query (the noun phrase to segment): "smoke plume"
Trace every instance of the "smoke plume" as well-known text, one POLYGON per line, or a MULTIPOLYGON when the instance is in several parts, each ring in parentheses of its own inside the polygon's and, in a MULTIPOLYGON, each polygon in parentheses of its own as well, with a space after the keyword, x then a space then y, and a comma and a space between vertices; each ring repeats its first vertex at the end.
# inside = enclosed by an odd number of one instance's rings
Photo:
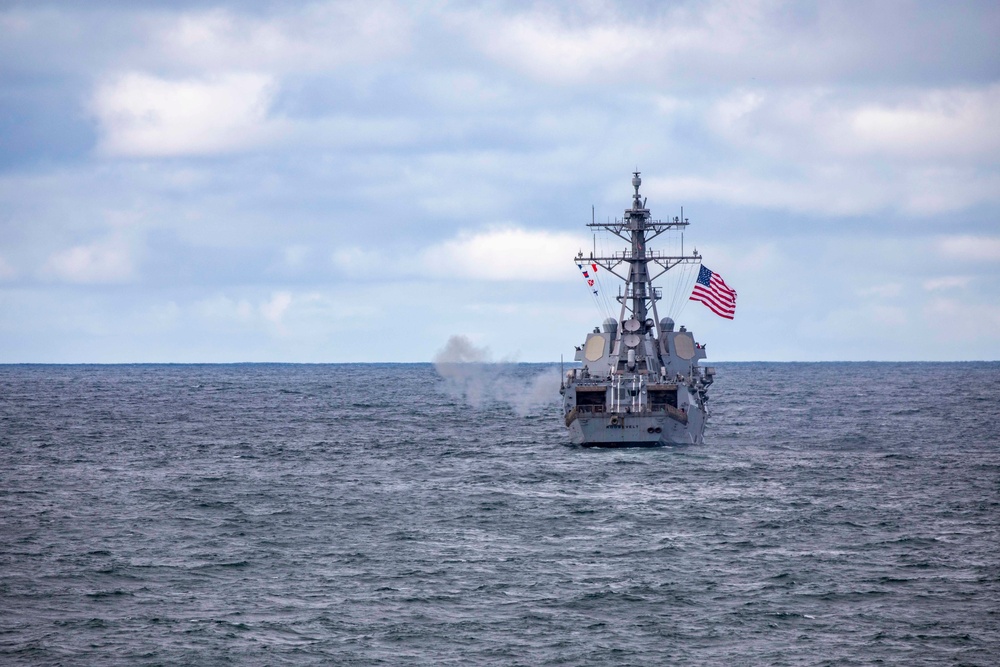
POLYGON ((547 369, 526 378, 512 362, 493 362, 488 348, 477 347, 464 335, 452 335, 444 348, 435 355, 434 364, 438 374, 443 378, 447 392, 478 409, 497 403, 506 405, 521 417, 536 413, 541 409, 556 402, 560 380, 559 372, 555 369, 547 369))

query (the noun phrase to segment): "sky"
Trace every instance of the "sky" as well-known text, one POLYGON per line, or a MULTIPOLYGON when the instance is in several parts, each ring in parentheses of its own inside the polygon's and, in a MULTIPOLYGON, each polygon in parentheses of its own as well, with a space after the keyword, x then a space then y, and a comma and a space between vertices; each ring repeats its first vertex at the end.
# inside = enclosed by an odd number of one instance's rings
POLYGON ((688 218, 683 243, 740 293, 735 320, 725 320, 683 297, 693 278, 681 270, 667 275, 659 315, 671 315, 706 344, 710 361, 998 360, 1000 351, 1000 4, 994 2, 622 2, 579 0, 571 2, 236 2, 95 0, 88 2, 0 2, 0 363, 249 362, 429 362, 456 335, 498 361, 558 361, 604 319, 618 286, 605 275, 596 301, 572 259, 580 249, 622 250, 606 233, 593 238, 587 222, 620 218, 631 202, 631 171, 642 171, 642 193, 655 219, 688 218))

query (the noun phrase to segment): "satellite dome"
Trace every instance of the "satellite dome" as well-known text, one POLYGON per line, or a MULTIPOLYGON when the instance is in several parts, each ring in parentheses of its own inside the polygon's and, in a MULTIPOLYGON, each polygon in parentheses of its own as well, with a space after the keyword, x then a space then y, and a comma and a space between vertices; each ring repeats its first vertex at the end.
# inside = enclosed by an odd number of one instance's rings
POLYGON ((662 330, 668 332, 673 332, 675 324, 673 318, 665 317, 660 320, 660 325, 662 330))
POLYGON ((610 318, 605 319, 603 323, 603 328, 604 332, 609 333, 614 333, 617 329, 617 320, 610 318))

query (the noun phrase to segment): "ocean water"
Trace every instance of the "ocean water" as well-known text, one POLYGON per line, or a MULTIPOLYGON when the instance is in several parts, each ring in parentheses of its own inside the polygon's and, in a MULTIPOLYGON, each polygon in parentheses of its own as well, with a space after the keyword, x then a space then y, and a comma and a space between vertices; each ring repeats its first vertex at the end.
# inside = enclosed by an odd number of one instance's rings
POLYGON ((1000 364, 994 363, 719 364, 706 445, 659 449, 603 450, 568 446, 550 365, 499 365, 445 380, 429 365, 0 366, 0 664, 7 665, 933 665, 1000 665, 1000 364))

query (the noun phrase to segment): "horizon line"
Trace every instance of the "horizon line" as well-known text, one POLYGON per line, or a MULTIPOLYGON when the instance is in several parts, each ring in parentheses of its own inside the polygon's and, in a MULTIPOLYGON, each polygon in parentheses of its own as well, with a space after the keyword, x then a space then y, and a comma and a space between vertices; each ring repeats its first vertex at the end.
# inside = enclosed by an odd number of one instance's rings
MULTIPOLYGON (((30 361, 22 362, 8 362, 0 361, 0 366, 161 366, 250 365, 299 365, 303 366, 358 365, 433 365, 438 363, 451 364, 510 365, 552 365, 563 364, 568 366, 580 364, 575 361, 457 361, 439 362, 431 361, 323 361, 313 362, 291 361, 146 361, 100 362, 89 361, 69 362, 30 361)), ((881 364, 904 363, 933 363, 944 364, 999 363, 1000 359, 930 360, 913 359, 909 360, 881 360, 877 359, 857 360, 761 360, 727 360, 713 361, 700 366, 709 366, 713 364, 744 364, 763 363, 788 364, 877 363, 881 364)))

